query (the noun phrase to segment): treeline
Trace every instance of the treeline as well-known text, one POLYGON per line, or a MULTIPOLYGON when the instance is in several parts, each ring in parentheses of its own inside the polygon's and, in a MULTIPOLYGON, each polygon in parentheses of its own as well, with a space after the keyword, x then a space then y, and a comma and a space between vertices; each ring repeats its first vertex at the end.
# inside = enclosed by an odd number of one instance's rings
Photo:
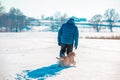
POLYGON ((27 25, 27 17, 19 10, 21 9, 17 9, 13 7, 11 8, 10 8, 9 12, 6 12, 5 9, 1 4, 0 2, 0 28, 1 30, 0 31, 11 32, 21 32, 23 28, 25 28, 27 25))
POLYGON ((25 26, 26 28, 27 23, 26 22, 26 16, 22 14, 22 13, 19 9, 11 8, 9 12, 10 13, 2 13, 0 16, 0 27, 6 28, 7 29, 4 31, 10 32, 14 32, 12 31, 16 32, 21 31, 25 26))
MULTIPOLYGON (((113 26, 118 26, 114 23, 119 23, 120 22, 120 18, 119 14, 115 9, 111 8, 106 10, 105 11, 103 15, 99 14, 94 15, 89 21, 91 24, 94 24, 92 25, 95 30, 96 28, 97 33, 98 32, 100 31, 102 26, 106 24, 103 23, 107 23, 108 27, 111 33, 112 31, 113 33, 113 26), (102 24, 102 25, 101 26, 101 24, 102 24)), ((120 25, 119 26, 120 28, 120 25)))
MULTIPOLYGON (((23 14, 23 12, 19 9, 13 7, 11 8, 10 9, 8 12, 6 12, 4 7, 3 7, 1 3, 0 4, 0 32, 20 32, 25 28, 30 28, 26 26, 33 26, 36 24, 32 25, 31 22, 34 21, 32 22, 36 21, 40 23, 41 22, 37 19, 32 17, 29 17, 23 14)), ((56 24, 58 21, 61 26, 62 22, 63 24, 67 16, 66 14, 61 15, 61 13, 60 12, 56 12, 53 16, 45 17, 45 15, 41 15, 41 19, 44 20, 51 20, 56 22, 51 22, 51 26, 50 26, 52 30, 53 30, 59 26, 57 25, 56 27, 56 24)), ((39 25, 40 27, 40 24, 39 25)))
MULTIPOLYGON (((0 32, 20 32, 25 28, 30 25, 31 27, 31 22, 34 21, 38 21, 40 23, 39 20, 31 17, 26 17, 28 16, 24 15, 22 11, 19 11, 21 10, 13 7, 11 8, 10 9, 8 12, 6 12, 4 7, 3 7, 1 3, 0 4, 0 32)), ((108 27, 110 30, 110 32, 113 32, 113 24, 114 26, 116 22, 120 22, 120 17, 117 11, 116 10, 111 8, 112 9, 107 9, 103 15, 99 14, 95 14, 90 20, 87 21, 91 24, 92 24, 93 28, 98 32, 102 29, 101 28, 100 24, 104 24, 105 21, 109 26, 108 27)), ((60 27, 67 19, 67 14, 61 14, 60 12, 56 12, 53 16, 45 17, 44 13, 42 16, 41 14, 41 19, 44 20, 51 20, 52 22, 51 21, 51 26, 50 26, 52 30, 53 30, 60 27)), ((40 25, 42 24, 38 24, 40 25)))

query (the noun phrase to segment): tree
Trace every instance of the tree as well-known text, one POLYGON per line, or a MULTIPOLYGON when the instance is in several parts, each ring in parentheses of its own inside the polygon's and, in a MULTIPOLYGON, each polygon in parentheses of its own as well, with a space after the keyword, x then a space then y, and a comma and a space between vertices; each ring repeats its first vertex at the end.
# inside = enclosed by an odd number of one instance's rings
POLYGON ((13 7, 12 7, 9 12, 9 16, 11 21, 11 31, 13 31, 15 29, 16 32, 21 31, 23 28, 25 23, 26 17, 20 10, 13 7))
POLYGON ((61 25, 65 22, 67 18, 67 14, 64 13, 63 16, 60 12, 56 12, 53 17, 54 19, 54 21, 50 24, 52 24, 51 29, 52 31, 57 30, 58 30, 59 27, 61 27, 61 25))
POLYGON ((56 29, 58 29, 60 23, 61 13, 60 12, 56 12, 53 16, 53 20, 51 20, 51 29, 52 31, 56 31, 56 29))
POLYGON ((67 18, 67 14, 65 12, 61 17, 60 22, 60 26, 64 23, 66 22, 67 18))
POLYGON ((2 5, 0 1, 0 15, 2 15, 5 11, 5 9, 2 5))
POLYGON ((41 16, 42 21, 43 20, 45 19, 45 15, 43 13, 41 16))
POLYGON ((119 16, 119 15, 116 11, 115 9, 111 8, 112 9, 107 9, 104 14, 106 22, 110 23, 109 24, 110 33, 111 32, 113 32, 112 28, 114 23, 118 20, 119 16))
POLYGON ((21 9, 17 9, 13 7, 11 8, 10 9, 8 13, 5 12, 5 9, 1 4, 0 2, 0 27, 4 27, 6 31, 12 31, 10 32, 15 31, 17 32, 22 30, 25 26, 26 24, 27 26, 26 21, 26 16, 19 10, 21 9))
POLYGON ((98 24, 101 22, 102 16, 103 15, 97 14, 95 15, 91 18, 90 22, 94 24, 95 25, 93 25, 97 32, 99 32, 101 27, 102 26, 98 26, 98 24))
POLYGON ((0 1, 0 31, 4 31, 2 29, 3 26, 5 28, 4 24, 5 22, 4 13, 5 15, 5 9, 2 5, 0 1))
POLYGON ((59 21, 61 17, 61 13, 60 12, 56 12, 54 15, 54 19, 57 21, 59 21))

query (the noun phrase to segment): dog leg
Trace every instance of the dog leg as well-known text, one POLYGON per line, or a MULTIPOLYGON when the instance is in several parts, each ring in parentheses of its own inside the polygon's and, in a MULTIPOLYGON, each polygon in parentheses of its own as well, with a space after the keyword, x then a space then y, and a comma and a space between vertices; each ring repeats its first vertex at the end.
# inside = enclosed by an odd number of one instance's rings
POLYGON ((76 62, 77 61, 73 61, 73 66, 75 66, 76 62))

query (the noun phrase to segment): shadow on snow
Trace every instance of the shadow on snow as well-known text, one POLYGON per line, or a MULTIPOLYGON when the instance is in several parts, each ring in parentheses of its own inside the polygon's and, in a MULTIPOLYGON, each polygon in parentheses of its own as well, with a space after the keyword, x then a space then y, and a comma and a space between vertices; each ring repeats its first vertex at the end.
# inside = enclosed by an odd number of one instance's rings
POLYGON ((32 70, 26 70, 21 73, 22 74, 17 74, 17 76, 16 80, 29 80, 33 79, 36 80, 34 79, 39 80, 44 80, 48 77, 51 77, 59 74, 60 71, 64 69, 71 68, 69 67, 59 67, 58 64, 52 64, 52 65, 44 67, 38 69, 32 70))

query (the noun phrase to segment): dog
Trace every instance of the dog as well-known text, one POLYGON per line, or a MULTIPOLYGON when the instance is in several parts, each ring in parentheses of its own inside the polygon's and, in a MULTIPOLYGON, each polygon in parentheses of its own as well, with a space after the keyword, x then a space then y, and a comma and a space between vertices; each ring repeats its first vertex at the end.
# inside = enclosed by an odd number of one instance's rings
POLYGON ((60 66, 75 66, 76 62, 74 59, 75 55, 75 52, 70 52, 67 56, 63 57, 60 58, 56 57, 58 60, 59 67, 60 66))

